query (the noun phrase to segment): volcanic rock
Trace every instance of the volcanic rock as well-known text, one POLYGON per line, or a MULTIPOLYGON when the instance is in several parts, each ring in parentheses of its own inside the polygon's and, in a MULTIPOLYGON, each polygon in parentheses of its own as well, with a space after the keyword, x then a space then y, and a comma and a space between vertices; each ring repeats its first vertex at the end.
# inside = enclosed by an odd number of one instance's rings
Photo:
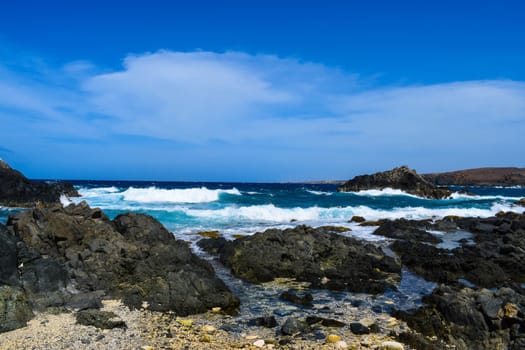
MULTIPOLYGON (((441 285, 429 296, 424 298, 424 306, 411 313, 398 311, 394 312, 394 316, 405 320, 410 327, 426 336, 425 340, 412 337, 414 348, 423 348, 422 343, 426 343, 425 348, 432 348, 429 343, 429 339, 438 339, 457 349, 495 349, 499 348, 512 349, 519 349, 524 338, 524 325, 525 297, 508 288, 502 288, 492 291, 486 289, 476 290, 468 288, 456 288, 441 285)), ((436 349, 442 349, 437 340, 433 342, 436 349)))
POLYGON ((293 278, 299 281, 310 282, 312 287, 357 292, 380 293, 394 286, 400 278, 400 265, 396 260, 385 255, 381 249, 373 245, 351 238, 342 236, 325 227, 315 229, 307 226, 297 226, 296 228, 283 230, 273 229, 227 243, 220 252, 220 259, 226 266, 230 267, 234 275, 254 283, 268 282, 278 277, 293 278))
POLYGON ((37 204, 44 206, 51 205, 55 203, 60 203, 60 198, 63 194, 69 197, 76 197, 80 196, 71 184, 62 182, 50 183, 32 181, 26 178, 23 174, 18 171, 13 169, 6 163, 0 159, 0 205, 11 207, 31 207, 37 204))
POLYGON ((436 199, 448 198, 452 193, 450 190, 438 188, 433 184, 425 179, 414 171, 405 166, 403 166, 384 172, 380 172, 370 175, 365 175, 357 176, 336 189, 340 192, 355 192, 364 190, 392 188, 402 190, 406 192, 420 197, 436 199))
MULTIPOLYGON (((91 301, 85 306, 97 304, 95 291, 104 291, 98 295, 106 294, 113 297, 122 299, 125 304, 133 308, 138 308, 147 305, 148 309, 156 311, 175 311, 179 316, 204 312, 214 307, 219 307, 228 312, 233 312, 240 302, 216 276, 211 265, 193 254, 185 242, 178 240, 157 221, 150 216, 130 213, 118 215, 112 222, 98 209, 91 209, 86 202, 64 208, 58 206, 48 209, 32 209, 9 217, 8 228, 19 243, 17 263, 23 262, 21 281, 32 303, 43 299, 42 303, 48 306, 65 305, 72 297, 66 293, 58 294, 70 286, 83 293, 90 293, 91 301)), ((6 280, 13 279, 12 274, 5 272, 0 277, 6 280)), ((5 260, 13 259, 7 254, 5 260)), ((82 307, 77 301, 72 304, 82 307)))

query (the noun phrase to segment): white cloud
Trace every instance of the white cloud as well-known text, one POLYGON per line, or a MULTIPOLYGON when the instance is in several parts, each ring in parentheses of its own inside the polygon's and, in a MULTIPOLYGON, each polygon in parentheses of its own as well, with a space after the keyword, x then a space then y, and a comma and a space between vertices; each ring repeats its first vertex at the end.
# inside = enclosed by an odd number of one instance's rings
MULTIPOLYGON (((378 169, 403 162, 417 168, 436 170, 476 161, 480 166, 497 164, 523 165, 520 140, 525 132, 525 83, 516 81, 470 81, 423 85, 377 87, 355 74, 322 65, 269 55, 250 55, 245 53, 181 52, 159 51, 160 52, 126 56, 121 69, 102 73, 93 65, 85 61, 74 62, 32 79, 0 66, 0 72, 5 78, 0 81, 0 118, 7 120, 7 110, 14 110, 9 119, 13 123, 17 115, 32 116, 40 121, 36 125, 20 118, 18 126, 10 126, 10 135, 1 135, 14 142, 13 130, 31 130, 35 137, 66 135, 73 137, 88 136, 109 142, 117 142, 115 136, 125 134, 180 141, 201 145, 214 144, 213 155, 221 154, 221 147, 217 141, 233 145, 239 149, 226 148, 227 156, 244 155, 253 149, 253 156, 275 157, 275 161, 282 163, 288 156, 296 164, 317 164, 348 162, 347 170, 353 165, 378 169), (100 121, 102 117, 110 118, 108 122, 100 121)), ((9 143, 8 148, 17 149, 16 145, 9 143)))

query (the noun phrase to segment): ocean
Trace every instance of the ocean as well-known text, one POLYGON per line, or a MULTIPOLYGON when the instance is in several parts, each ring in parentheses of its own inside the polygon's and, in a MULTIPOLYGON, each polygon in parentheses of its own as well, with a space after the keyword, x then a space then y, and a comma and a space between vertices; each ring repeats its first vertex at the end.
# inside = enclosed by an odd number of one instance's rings
POLYGON ((448 215, 483 217, 491 216, 500 211, 524 212, 524 208, 513 204, 519 199, 525 197, 525 188, 454 187, 453 199, 435 200, 419 198, 400 191, 391 189, 362 191, 357 193, 338 193, 335 185, 323 184, 275 183, 202 183, 180 182, 133 182, 111 181, 73 181, 82 197, 71 199, 75 202, 86 200, 91 207, 100 207, 112 218, 120 213, 130 211, 149 214, 159 220, 178 238, 194 242, 201 238, 198 232, 216 230, 228 239, 237 234, 249 235, 273 227, 284 228, 304 224, 313 226, 330 225, 347 226, 353 230, 347 234, 369 240, 381 239, 371 234, 375 227, 362 227, 348 221, 355 214, 371 221, 384 218, 393 219, 397 218, 418 219, 441 218, 448 215), (468 190, 469 195, 461 193, 468 190))

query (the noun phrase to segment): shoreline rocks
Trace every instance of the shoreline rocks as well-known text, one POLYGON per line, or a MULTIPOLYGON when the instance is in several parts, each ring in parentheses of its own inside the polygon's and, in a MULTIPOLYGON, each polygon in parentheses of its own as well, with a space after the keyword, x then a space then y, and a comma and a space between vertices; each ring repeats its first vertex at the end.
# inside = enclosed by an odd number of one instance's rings
POLYGON ((405 166, 402 166, 389 171, 379 172, 374 174, 357 176, 337 188, 338 192, 356 192, 364 190, 377 189, 381 190, 387 188, 398 189, 420 197, 435 199, 442 199, 450 197, 453 191, 436 187, 435 185, 425 179, 415 171, 405 166))
POLYGON ((220 261, 232 271, 233 275, 253 283, 267 282, 279 277, 294 278, 298 281, 309 282, 313 288, 326 289, 377 294, 394 287, 400 279, 401 266, 394 258, 385 255, 381 249, 371 244, 337 234, 337 228, 321 227, 315 229, 307 226, 298 226, 294 228, 282 230, 272 229, 229 242, 218 239, 201 240, 197 245, 209 251, 219 251, 220 261))
MULTIPOLYGON (((10 216, 6 226, 0 225, 1 253, 0 282, 23 293, 32 310, 42 311, 49 307, 91 306, 100 304, 100 298, 107 296, 122 299, 124 304, 132 308, 145 307, 150 310, 161 311, 172 311, 181 316, 205 312, 214 307, 219 307, 226 312, 234 313, 239 304, 238 298, 233 295, 222 281, 215 276, 214 270, 209 263, 197 257, 185 242, 178 240, 156 220, 147 215, 130 213, 119 215, 112 221, 98 209, 91 209, 86 202, 64 208, 58 206, 47 209, 32 209, 10 216)), ((16 315, 16 307, 11 314, 16 315)))
POLYGON ((71 184, 63 182, 48 183, 44 182, 31 181, 18 171, 13 169, 6 163, 0 159, 0 205, 8 207, 20 207, 29 208, 36 205, 49 206, 60 202, 60 196, 65 195, 68 197, 79 197, 80 195, 71 184))

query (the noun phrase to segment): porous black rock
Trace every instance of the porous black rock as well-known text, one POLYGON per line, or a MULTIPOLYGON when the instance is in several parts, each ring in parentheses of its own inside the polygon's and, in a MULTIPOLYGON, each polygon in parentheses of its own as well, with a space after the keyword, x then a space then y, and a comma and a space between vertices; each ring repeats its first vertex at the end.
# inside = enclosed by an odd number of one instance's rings
POLYGON ((390 288, 394 288, 400 277, 400 263, 393 258, 385 255, 379 247, 348 237, 343 236, 333 231, 328 227, 324 227, 315 229, 307 226, 298 226, 294 228, 284 230, 272 229, 227 243, 219 254, 221 262, 231 268, 233 275, 254 283, 267 282, 279 277, 288 278, 294 278, 299 281, 310 282, 312 287, 336 290, 346 290, 354 292, 381 293, 390 288))
POLYGON ((426 337, 426 341, 416 336, 403 336, 419 348, 433 348, 440 349, 443 342, 459 350, 476 349, 494 349, 498 348, 513 349, 517 348, 524 336, 524 325, 525 297, 510 288, 500 288, 493 291, 485 289, 476 290, 463 287, 454 287, 441 285, 430 295, 424 298, 424 306, 412 312, 395 311, 394 316, 407 322, 410 327, 426 337))
MULTIPOLYGON (((66 290, 69 284, 82 293, 101 291, 112 297, 122 299, 125 304, 133 308, 139 308, 146 304, 153 311, 173 311, 180 315, 202 313, 214 307, 220 307, 227 312, 235 312, 240 302, 217 277, 211 265, 191 252, 187 243, 176 239, 158 221, 147 215, 130 213, 122 214, 111 220, 98 209, 91 209, 86 202, 64 208, 60 206, 43 209, 33 209, 13 215, 8 219, 8 229, 26 246, 18 252, 23 261, 24 284, 28 278, 33 289, 29 293, 32 301, 41 299, 48 300, 48 291, 56 292, 66 290), (50 280, 42 280, 38 276, 47 276, 50 280)), ((51 306, 66 305, 72 297, 55 293, 51 306)), ((92 300, 84 306, 97 304, 96 297, 92 300)))
POLYGON ((89 326, 93 326, 97 328, 104 329, 123 328, 127 328, 126 323, 118 317, 115 313, 107 311, 102 311, 98 309, 85 309, 87 310, 82 310, 76 313, 76 319, 77 323, 82 325, 89 326))

